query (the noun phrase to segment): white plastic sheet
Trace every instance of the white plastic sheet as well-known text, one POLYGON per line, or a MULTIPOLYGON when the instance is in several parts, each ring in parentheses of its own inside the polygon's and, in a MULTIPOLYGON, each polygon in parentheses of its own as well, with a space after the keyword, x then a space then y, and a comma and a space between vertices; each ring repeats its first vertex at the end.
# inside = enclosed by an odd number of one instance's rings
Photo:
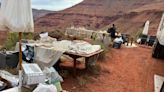
POLYGON ((0 18, 0 28, 2 31, 7 30, 15 32, 33 32, 34 30, 33 17, 32 15, 31 0, 3 0, 1 1, 0 18))
POLYGON ((63 51, 59 51, 51 49, 44 47, 35 47, 35 56, 34 54, 36 62, 40 65, 41 68, 44 68, 46 66, 47 67, 51 67, 57 62, 64 52, 63 51))

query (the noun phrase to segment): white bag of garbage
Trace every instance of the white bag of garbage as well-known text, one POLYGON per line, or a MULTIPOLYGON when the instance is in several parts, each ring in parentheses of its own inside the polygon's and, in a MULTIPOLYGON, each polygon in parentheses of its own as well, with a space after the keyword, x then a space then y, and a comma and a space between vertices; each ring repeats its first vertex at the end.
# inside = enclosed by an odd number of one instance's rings
POLYGON ((1 78, 5 79, 10 82, 13 87, 17 86, 19 81, 18 76, 12 74, 6 71, 2 70, 0 70, 0 74, 1 78))
POLYGON ((115 38, 114 41, 114 42, 119 43, 121 43, 119 42, 123 43, 123 41, 122 37, 117 37, 119 38, 115 38))
POLYGON ((3 92, 19 92, 18 89, 18 87, 13 87, 15 88, 11 88, 6 90, 0 91, 3 92))
POLYGON ((38 86, 33 92, 57 92, 57 89, 54 85, 50 84, 52 85, 40 84, 38 86))
POLYGON ((45 67, 43 71, 46 75, 47 79, 51 79, 48 81, 53 82, 58 81, 63 82, 63 79, 56 70, 52 67, 48 68, 49 67, 45 67))
POLYGON ((140 43, 141 42, 141 38, 139 38, 138 40, 137 38, 137 43, 140 43))

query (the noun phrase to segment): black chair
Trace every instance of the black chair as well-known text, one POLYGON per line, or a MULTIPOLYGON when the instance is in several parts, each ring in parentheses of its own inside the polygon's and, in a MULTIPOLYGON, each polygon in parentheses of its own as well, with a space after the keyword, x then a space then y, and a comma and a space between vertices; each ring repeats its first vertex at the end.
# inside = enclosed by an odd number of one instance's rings
POLYGON ((150 36, 148 43, 148 46, 153 46, 154 43, 156 39, 156 36, 150 36))
POLYGON ((141 38, 141 43, 139 44, 146 44, 147 42, 147 40, 148 36, 146 35, 142 35, 138 38, 141 38))

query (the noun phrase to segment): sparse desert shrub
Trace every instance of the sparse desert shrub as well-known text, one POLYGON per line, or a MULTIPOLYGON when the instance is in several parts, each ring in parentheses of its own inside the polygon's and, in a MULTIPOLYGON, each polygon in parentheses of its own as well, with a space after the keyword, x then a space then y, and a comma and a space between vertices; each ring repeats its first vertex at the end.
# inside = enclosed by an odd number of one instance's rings
POLYGON ((67 78, 69 75, 70 74, 68 70, 62 70, 59 72, 60 74, 63 78, 67 78))
POLYGON ((78 83, 80 87, 85 87, 87 83, 87 80, 82 77, 78 77, 78 83))
POLYGON ((100 75, 101 67, 101 66, 97 64, 93 66, 90 66, 88 70, 89 70, 91 74, 96 75, 100 75))
POLYGON ((86 87, 87 84, 91 79, 89 75, 85 74, 86 75, 83 75, 77 78, 78 82, 78 85, 81 87, 86 87))
MULTIPOLYGON (((5 43, 2 49, 10 50, 14 50, 14 48, 16 44, 16 42, 20 41, 19 40, 18 33, 14 32, 10 33, 8 33, 6 42, 5 43)), ((22 33, 22 39, 33 39, 33 33, 22 33)))
POLYGON ((109 47, 105 46, 105 44, 101 41, 96 40, 92 40, 91 44, 96 45, 100 45, 101 47, 104 51, 99 54, 99 58, 97 59, 101 60, 104 60, 106 56, 106 53, 110 50, 109 47))
POLYGON ((139 38, 141 36, 143 29, 140 29, 136 32, 134 32, 131 34, 134 38, 135 39, 139 38))
POLYGON ((54 30, 56 31, 49 32, 49 36, 57 39, 58 40, 59 40, 63 39, 65 35, 63 34, 65 33, 59 30, 54 30))

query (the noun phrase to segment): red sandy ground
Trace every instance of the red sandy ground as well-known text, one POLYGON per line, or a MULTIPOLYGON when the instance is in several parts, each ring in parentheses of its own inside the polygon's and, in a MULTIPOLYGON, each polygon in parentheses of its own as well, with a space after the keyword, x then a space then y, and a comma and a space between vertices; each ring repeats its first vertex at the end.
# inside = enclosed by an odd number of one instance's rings
POLYGON ((92 80, 87 83, 86 87, 82 87, 82 88, 77 87, 77 79, 71 77, 64 79, 63 88, 69 91, 70 92, 154 92, 154 74, 158 74, 159 75, 164 76, 164 60, 155 59, 151 57, 151 53, 152 49, 150 47, 146 47, 140 46, 136 48, 127 48, 123 47, 120 49, 113 49, 108 53, 105 61, 99 61, 98 64, 102 67, 100 75, 96 78, 97 77, 92 77, 92 80))

